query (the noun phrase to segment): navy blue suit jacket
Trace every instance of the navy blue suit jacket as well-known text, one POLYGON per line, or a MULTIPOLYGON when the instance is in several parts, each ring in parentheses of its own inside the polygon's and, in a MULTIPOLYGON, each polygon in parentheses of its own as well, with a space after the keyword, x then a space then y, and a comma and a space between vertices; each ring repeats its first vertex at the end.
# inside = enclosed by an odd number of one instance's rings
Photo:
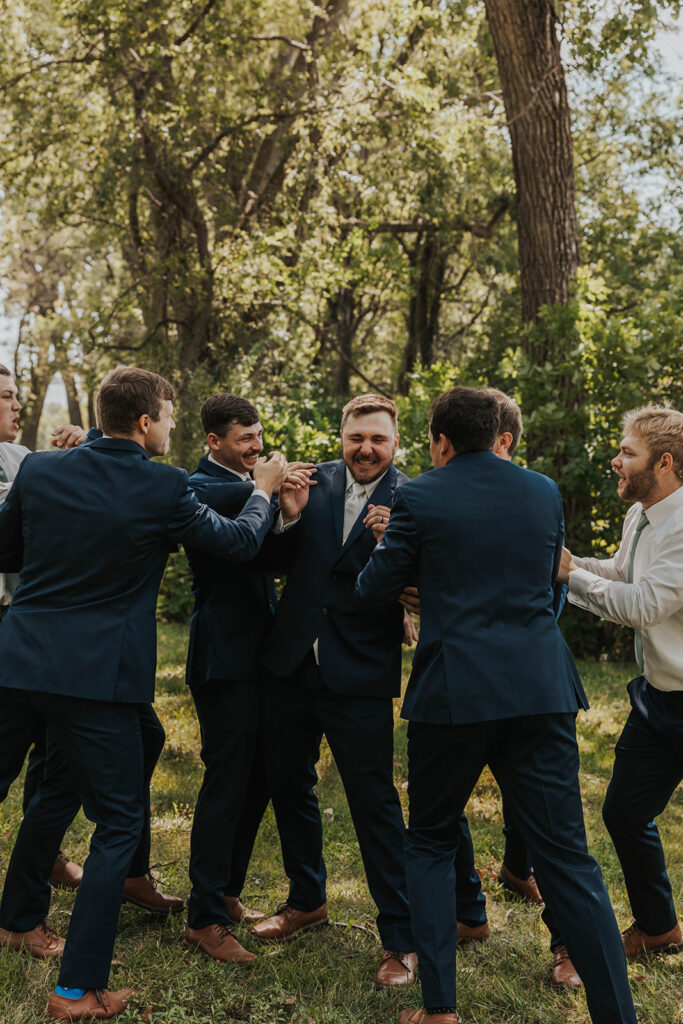
POLYGON ((25 458, 0 514, 0 570, 21 570, 21 582, 0 630, 0 686, 117 702, 148 702, 153 700, 156 662, 156 603, 159 585, 169 552, 181 541, 225 559, 248 560, 254 557, 273 520, 270 504, 261 496, 251 497, 238 521, 227 521, 199 503, 183 470, 151 461, 142 447, 131 440, 101 437, 74 450, 34 453, 25 458))
POLYGON ((374 613, 395 601, 404 586, 417 578, 421 608, 420 638, 402 711, 403 717, 422 722, 458 724, 545 713, 572 712, 588 706, 579 675, 557 624, 553 606, 554 588, 564 536, 562 504, 555 482, 496 457, 491 451, 456 456, 446 465, 407 483, 397 492, 387 533, 357 581, 360 604, 374 613))
MULTIPOLYGON (((362 523, 368 507, 362 510, 344 545, 342 541, 346 484, 346 468, 343 460, 318 465, 309 500, 299 523, 280 537, 282 567, 287 574, 286 586, 276 608, 274 625, 263 650, 263 664, 276 676, 286 676, 301 664, 317 637, 321 672, 326 685, 335 692, 371 696, 394 696, 400 693, 403 610, 396 600, 370 611, 357 605, 354 596, 355 579, 375 547, 374 535, 362 523)), ((397 487, 408 479, 392 466, 377 486, 369 503, 391 506, 397 487)))
MULTIPOLYGON (((264 569, 258 559, 247 562, 227 564, 188 545, 187 553, 193 574, 195 603, 191 620, 186 675, 188 685, 195 686, 217 679, 256 679, 260 674, 260 657, 262 645, 272 624, 276 598, 272 572, 264 569)), ((240 513, 253 493, 253 485, 240 479, 231 472, 203 457, 189 480, 199 500, 220 514, 232 519, 240 513)))

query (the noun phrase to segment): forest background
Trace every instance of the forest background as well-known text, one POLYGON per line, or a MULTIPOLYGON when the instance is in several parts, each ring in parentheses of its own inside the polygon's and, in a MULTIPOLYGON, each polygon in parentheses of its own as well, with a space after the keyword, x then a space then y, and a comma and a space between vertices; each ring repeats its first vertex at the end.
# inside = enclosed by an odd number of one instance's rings
MULTIPOLYGON (((618 540, 623 514, 610 468, 624 410, 655 400, 683 408, 680 329, 682 306, 680 85, 659 57, 657 42, 680 15, 679 2, 526 1, 354 0, 203 0, 4 0, 0 46, 0 253, 3 313, 15 326, 15 368, 24 400, 22 442, 35 447, 50 381, 62 374, 72 422, 94 423, 92 394, 105 369, 123 361, 166 374, 177 385, 179 420, 170 457, 191 470, 204 447, 197 409, 208 393, 226 389, 248 396, 260 409, 269 447, 318 461, 337 457, 339 411, 350 395, 370 390, 392 395, 401 407, 399 465, 412 476, 429 468, 425 419, 432 397, 454 383, 496 385, 519 400, 526 424, 519 460, 557 479, 565 502, 569 543, 578 553, 610 554, 618 540)), ((619 630, 568 609, 563 626, 577 655, 623 654, 629 642, 619 630)), ((165 617, 186 617, 190 600, 185 562, 178 555, 167 572, 160 608, 165 617)))

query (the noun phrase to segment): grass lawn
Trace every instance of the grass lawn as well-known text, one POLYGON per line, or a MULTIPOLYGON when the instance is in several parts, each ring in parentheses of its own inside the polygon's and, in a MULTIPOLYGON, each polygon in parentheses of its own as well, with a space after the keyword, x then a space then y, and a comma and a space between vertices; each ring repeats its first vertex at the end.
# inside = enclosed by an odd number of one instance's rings
MULTIPOLYGON (((185 916, 162 921, 128 905, 123 907, 110 987, 134 986, 131 1008, 116 1020, 149 1024, 229 1024, 238 1020, 259 1024, 379 1024, 396 1021, 401 1007, 421 1004, 419 992, 375 992, 372 984, 381 949, 373 936, 374 915, 349 814, 334 763, 325 750, 320 765, 319 801, 324 813, 329 906, 334 925, 271 950, 251 941, 245 928, 239 938, 261 956, 249 967, 216 964, 182 944, 185 916)), ((584 1024, 589 1021, 583 993, 557 992, 549 987, 548 935, 536 909, 505 897, 494 879, 503 849, 499 792, 491 776, 484 772, 468 808, 477 861, 487 896, 492 935, 487 945, 462 950, 458 958, 459 1010, 465 1024, 584 1024)), ((153 782, 153 859, 166 891, 187 897, 189 839, 193 807, 201 779, 198 730, 192 702, 183 681, 186 629, 164 624, 159 629, 159 665, 156 709, 167 731, 167 744, 153 782)), ((627 714, 626 684, 633 666, 585 662, 580 667, 593 709, 577 721, 583 769, 582 785, 590 848, 601 864, 621 928, 631 920, 620 869, 599 812, 611 770, 614 744, 627 714)), ((3 949, 0 953, 0 1024, 33 1024, 42 1020, 47 994, 56 982, 57 966, 3 949)), ((683 955, 637 962, 628 969, 641 1024, 683 1024, 683 955)), ((287 893, 274 820, 269 810, 260 832, 244 896, 249 905, 270 911, 287 893)), ((679 788, 660 823, 677 904, 683 917, 683 794, 679 788)), ((21 792, 18 782, 0 811, 0 860, 6 863, 20 822, 21 792)), ((406 725, 398 717, 397 701, 395 773, 402 800, 406 801, 406 725)), ((90 826, 80 814, 64 843, 71 857, 82 861, 87 851, 90 826)), ((68 893, 55 892, 49 924, 65 935, 73 899, 68 893)))

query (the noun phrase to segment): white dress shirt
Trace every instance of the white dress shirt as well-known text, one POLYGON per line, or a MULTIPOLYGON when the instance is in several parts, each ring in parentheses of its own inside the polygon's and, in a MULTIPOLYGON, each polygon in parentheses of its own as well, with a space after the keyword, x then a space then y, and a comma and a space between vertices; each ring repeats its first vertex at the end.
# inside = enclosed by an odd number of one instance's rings
MULTIPOLYGON (((0 504, 4 503, 22 460, 29 454, 29 449, 22 445, 9 442, 0 442, 0 464, 7 479, 6 481, 0 481, 0 504)), ((10 604, 11 594, 5 584, 5 575, 0 572, 0 605, 10 604)))
POLYGON ((643 510, 641 503, 634 504, 625 517, 620 547, 612 559, 573 558, 578 568, 569 576, 569 602, 604 618, 640 631, 643 651, 643 675, 653 687, 663 691, 683 691, 683 486, 645 510, 649 524, 643 530, 636 548, 633 569, 633 583, 628 583, 629 558, 637 524, 643 510))

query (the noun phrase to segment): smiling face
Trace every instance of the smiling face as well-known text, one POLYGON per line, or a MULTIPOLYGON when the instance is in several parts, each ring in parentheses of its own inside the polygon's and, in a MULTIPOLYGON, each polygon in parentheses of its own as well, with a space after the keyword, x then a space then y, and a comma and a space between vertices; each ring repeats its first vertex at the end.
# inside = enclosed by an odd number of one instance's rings
POLYGON ((360 483, 370 483, 385 473, 392 463, 397 448, 398 436, 394 422, 389 413, 381 411, 348 417, 341 432, 342 448, 342 458, 356 481, 360 483))
POLYGON ((214 433, 208 433, 207 440, 211 453, 218 463, 240 474, 248 474, 252 472, 263 449, 263 429, 261 423, 257 422, 248 426, 235 422, 228 429, 226 434, 221 437, 214 433))
POLYGON ((18 400, 18 391, 13 377, 0 373, 0 442, 10 442, 15 440, 19 429, 19 413, 21 409, 21 405, 18 400))
POLYGON ((640 501, 646 507, 657 500, 658 483, 649 448, 643 439, 635 433, 625 435, 621 442, 619 454, 610 462, 618 477, 618 494, 623 500, 631 502, 640 501))

